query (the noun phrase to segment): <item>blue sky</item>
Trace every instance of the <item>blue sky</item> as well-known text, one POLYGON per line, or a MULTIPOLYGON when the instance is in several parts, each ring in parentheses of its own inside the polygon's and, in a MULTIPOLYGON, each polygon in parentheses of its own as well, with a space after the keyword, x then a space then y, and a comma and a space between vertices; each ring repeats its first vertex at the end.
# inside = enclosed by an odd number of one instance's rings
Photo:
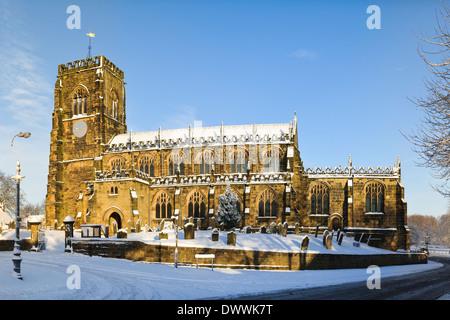
POLYGON ((105 56, 125 72, 127 96, 127 125, 133 132, 186 127, 198 120, 205 126, 262 123, 285 123, 291 121, 297 111, 300 149, 305 167, 345 166, 351 154, 354 166, 391 166, 399 155, 402 161, 402 177, 409 214, 441 215, 447 212, 448 201, 431 188, 437 183, 431 171, 417 166, 418 157, 402 133, 409 133, 420 121, 422 115, 407 98, 425 94, 423 81, 429 74, 416 51, 420 43, 414 33, 431 33, 436 23, 435 10, 440 8, 439 0, 379 1, 290 1, 286 0, 194 1, 48 1, 0 0, 0 151, 0 170, 13 174, 15 169, 15 158, 10 149, 10 141, 18 131, 32 131, 31 139, 15 141, 15 147, 21 159, 23 179, 22 188, 30 202, 39 202, 44 198, 46 191, 53 91, 59 64, 87 57, 88 31, 95 32, 92 54, 105 56), (381 29, 369 30, 366 25, 368 5, 378 5, 381 10, 381 29), (81 29, 69 30, 66 25, 68 6, 74 4, 81 8, 81 29))

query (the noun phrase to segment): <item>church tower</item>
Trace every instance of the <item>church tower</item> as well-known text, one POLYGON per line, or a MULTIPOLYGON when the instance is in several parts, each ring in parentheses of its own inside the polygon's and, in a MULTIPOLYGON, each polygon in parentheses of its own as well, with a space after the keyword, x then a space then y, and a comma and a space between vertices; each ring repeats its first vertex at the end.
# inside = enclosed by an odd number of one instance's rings
POLYGON ((47 224, 60 226, 67 215, 76 216, 76 200, 83 187, 83 182, 94 180, 95 170, 103 170, 101 157, 106 145, 113 136, 127 132, 126 124, 125 85, 123 72, 103 56, 94 57, 59 65, 54 94, 54 110, 52 114, 52 124, 46 204, 46 212, 47 224))

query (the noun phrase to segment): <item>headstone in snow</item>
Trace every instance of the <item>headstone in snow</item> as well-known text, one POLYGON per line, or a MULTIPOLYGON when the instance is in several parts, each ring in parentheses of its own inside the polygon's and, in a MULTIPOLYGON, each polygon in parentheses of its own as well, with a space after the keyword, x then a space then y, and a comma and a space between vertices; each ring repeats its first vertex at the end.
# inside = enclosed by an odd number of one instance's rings
POLYGON ((325 230, 323 234, 323 245, 326 245, 326 238, 328 234, 329 236, 329 231, 327 230, 325 230))
POLYGON ((277 233, 280 234, 282 234, 283 226, 281 223, 282 222, 278 223, 277 233))
POLYGON ((272 234, 277 233, 277 224, 276 226, 275 222, 272 222, 269 227, 270 229, 270 233, 272 234))
POLYGON ((282 228, 282 236, 285 237, 287 236, 288 225, 287 221, 283 223, 282 228))
POLYGON ((139 218, 136 224, 136 232, 139 233, 141 232, 141 224, 139 218))
POLYGON ((295 235, 299 235, 299 224, 297 221, 295 224, 295 235))
POLYGON ((216 228, 215 227, 212 231, 211 238, 212 241, 218 241, 219 239, 219 230, 216 228))
POLYGON ((338 240, 338 245, 342 245, 342 243, 344 235, 343 233, 340 233, 338 240))
POLYGON ((307 250, 309 245, 309 237, 307 236, 305 236, 302 241, 301 248, 301 250, 307 250))
POLYGON ((127 239, 127 233, 125 229, 119 229, 117 232, 117 238, 120 239, 127 239))
POLYGON ((259 232, 262 233, 266 233, 267 232, 266 228, 267 227, 263 225, 263 226, 260 227, 259 232))
POLYGON ((317 238, 319 230, 319 226, 317 223, 315 231, 315 238, 317 238))
POLYGON ((326 247, 326 249, 331 250, 332 248, 332 238, 331 234, 328 234, 326 237, 325 243, 326 247))
POLYGON ((227 245, 235 246, 236 244, 236 233, 232 231, 227 233, 227 245))
POLYGON ((193 223, 188 223, 184 225, 184 239, 195 239, 195 228, 193 223))
POLYGON ((168 239, 168 233, 166 231, 163 231, 159 232, 159 240, 168 239))

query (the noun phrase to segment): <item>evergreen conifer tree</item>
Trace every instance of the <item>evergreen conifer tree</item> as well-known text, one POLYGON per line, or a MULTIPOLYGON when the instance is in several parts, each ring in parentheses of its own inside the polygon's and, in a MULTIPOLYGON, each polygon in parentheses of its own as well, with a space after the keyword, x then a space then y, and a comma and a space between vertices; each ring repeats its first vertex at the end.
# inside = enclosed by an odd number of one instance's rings
POLYGON ((218 196, 219 204, 217 212, 217 222, 223 225, 225 229, 229 229, 234 228, 241 219, 241 217, 237 207, 238 197, 228 185, 224 193, 218 196))

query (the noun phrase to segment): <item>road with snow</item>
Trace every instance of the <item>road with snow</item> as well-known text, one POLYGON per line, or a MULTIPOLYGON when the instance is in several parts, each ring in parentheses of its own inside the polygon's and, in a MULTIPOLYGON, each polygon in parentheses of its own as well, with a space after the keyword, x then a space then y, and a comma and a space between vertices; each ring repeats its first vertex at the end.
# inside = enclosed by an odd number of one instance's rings
MULTIPOLYGON (((12 252, 4 251, 0 253, 0 300, 54 300, 108 300, 112 299, 129 300, 193 300, 234 299, 245 296, 260 299, 369 299, 392 298, 408 299, 410 290, 408 284, 423 279, 425 284, 431 277, 436 283, 432 293, 422 292, 422 296, 429 298, 437 298, 440 293, 444 294, 443 288, 450 288, 449 277, 449 259, 437 262, 431 261, 426 264, 381 267, 381 290, 367 290, 365 283, 369 276, 365 268, 357 269, 282 271, 230 269, 218 268, 197 268, 190 266, 182 266, 175 268, 173 264, 147 263, 77 254, 64 253, 64 231, 46 231, 46 250, 39 252, 22 251, 22 282, 13 276, 12 252), (330 291, 329 288, 340 289, 342 291, 330 291), (80 286, 74 288, 77 278, 80 286), (356 291, 352 297, 348 291, 356 291), (399 281, 395 282, 396 277, 401 277, 399 281)), ((293 235, 286 238, 272 235, 254 235, 239 234, 239 241, 249 246, 264 245, 273 247, 282 244, 284 249, 299 239, 293 235)), ((356 250, 350 239, 337 249, 352 252, 356 250)), ((210 243, 209 234, 198 232, 198 242, 210 243)), ((14 231, 1 233, 0 238, 8 239, 14 231)), ((362 244, 360 250, 364 252, 375 250, 362 244)), ((147 238, 157 237, 148 232, 141 235, 147 238)), ((316 248, 321 249, 321 241, 317 241, 316 248)), ((23 231, 22 236, 27 237, 27 231, 23 231)), ((313 237, 310 244, 315 245, 313 237)))
POLYGON ((324 286, 306 289, 288 290, 283 290, 279 292, 255 295, 247 295, 238 297, 237 299, 276 300, 345 300, 429 300, 438 299, 450 292, 450 257, 429 256, 429 260, 443 264, 441 268, 434 269, 419 273, 384 278, 381 273, 380 289, 368 289, 366 281, 362 281, 329 286, 324 286))

